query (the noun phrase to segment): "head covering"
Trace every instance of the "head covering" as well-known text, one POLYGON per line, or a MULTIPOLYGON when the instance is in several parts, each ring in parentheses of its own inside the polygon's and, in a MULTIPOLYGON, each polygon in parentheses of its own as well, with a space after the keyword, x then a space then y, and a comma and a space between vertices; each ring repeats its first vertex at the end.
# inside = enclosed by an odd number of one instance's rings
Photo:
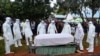
POLYGON ((26 19, 26 24, 29 24, 30 26, 30 22, 29 19, 26 19))
POLYGON ((11 19, 10 17, 6 17, 6 22, 9 23, 10 23, 11 19))
POLYGON ((63 20, 63 22, 66 22, 66 20, 63 20))
POLYGON ((52 20, 51 23, 54 23, 56 21, 52 20))
POLYGON ((92 24, 94 22, 90 21, 89 20, 89 24, 92 24))
POLYGON ((44 23, 44 21, 42 19, 40 23, 44 23))
POLYGON ((64 20, 63 21, 64 23, 68 23, 70 21, 64 20))
POLYGON ((20 20, 18 19, 16 19, 16 22, 20 23, 20 20))
POLYGON ((10 17, 6 17, 6 20, 11 20, 11 18, 10 17))
POLYGON ((29 22, 29 19, 26 19, 26 22, 29 22))
POLYGON ((16 19, 16 21, 19 21, 19 19, 16 19))
POLYGON ((88 25, 93 25, 93 23, 94 22, 90 21, 89 20, 88 25))
POLYGON ((73 21, 73 15, 72 17, 71 13, 67 13, 69 14, 67 15, 66 20, 70 22, 72 19, 73 21))

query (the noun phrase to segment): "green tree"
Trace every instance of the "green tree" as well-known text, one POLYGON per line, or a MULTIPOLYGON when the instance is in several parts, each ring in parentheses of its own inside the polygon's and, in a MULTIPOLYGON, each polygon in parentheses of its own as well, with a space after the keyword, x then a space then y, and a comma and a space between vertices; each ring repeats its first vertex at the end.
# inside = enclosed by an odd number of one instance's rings
POLYGON ((22 20, 27 18, 32 20, 33 18, 33 20, 42 19, 47 19, 45 18, 49 17, 50 14, 52 10, 51 9, 49 5, 46 5, 48 4, 44 1, 40 0, 27 0, 21 1, 17 0, 14 2, 10 2, 10 0, 8 2, 8 0, 5 2, 0 2, 0 12, 2 16, 4 13, 5 18, 7 16, 11 16, 13 18, 18 18, 22 19, 22 20))
POLYGON ((64 2, 61 2, 61 0, 58 0, 58 3, 60 5, 60 8, 58 12, 58 13, 61 12, 61 10, 65 13, 65 12, 71 12, 76 14, 79 14, 84 19, 82 12, 81 11, 82 11, 82 7, 87 7, 88 6, 92 10, 92 19, 94 15, 99 9, 100 8, 100 4, 99 4, 100 0, 66 0, 64 2), (60 1, 60 2, 59 2, 60 1))

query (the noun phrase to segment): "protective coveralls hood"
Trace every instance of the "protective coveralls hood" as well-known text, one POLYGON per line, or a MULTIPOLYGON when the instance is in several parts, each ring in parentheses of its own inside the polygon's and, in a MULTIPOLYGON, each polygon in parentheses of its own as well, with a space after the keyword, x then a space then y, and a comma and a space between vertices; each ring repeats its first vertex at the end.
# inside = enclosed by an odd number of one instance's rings
POLYGON ((48 27, 48 33, 53 34, 57 33, 57 31, 54 21, 51 21, 51 22, 48 27))
POLYGON ((37 34, 45 34, 46 32, 46 25, 44 21, 42 20, 38 25, 37 30, 37 34))
POLYGON ((75 41, 79 46, 80 50, 83 50, 83 43, 82 43, 84 35, 83 27, 82 27, 81 23, 78 23, 77 28, 76 26, 76 31, 74 37, 75 37, 75 41))
POLYGON ((16 21, 13 26, 14 39, 16 42, 15 43, 15 47, 22 46, 20 38, 21 40, 22 37, 20 29, 20 26, 19 19, 16 19, 16 21), (18 45, 17 43, 18 41, 18 45))
POLYGON ((20 20, 18 19, 16 19, 16 23, 19 23, 20 25, 20 20))
POLYGON ((6 54, 9 53, 10 53, 10 47, 13 43, 14 44, 13 36, 12 33, 10 23, 11 18, 10 17, 6 17, 6 20, 4 24, 3 25, 3 33, 5 44, 5 48, 6 54))
POLYGON ((71 34, 71 27, 68 23, 68 21, 64 20, 63 19, 64 25, 64 26, 61 33, 66 34, 71 34))
POLYGON ((95 31, 95 27, 92 22, 91 20, 89 23, 89 29, 87 37, 87 41, 89 44, 88 52, 93 52, 94 50, 94 43, 95 31))
POLYGON ((28 19, 26 19, 26 21, 24 25, 25 28, 24 29, 25 34, 26 44, 29 45, 28 37, 29 38, 31 42, 32 40, 32 36, 33 34, 31 28, 30 23, 28 19))
POLYGON ((6 23, 10 24, 11 18, 10 17, 6 17, 6 23))

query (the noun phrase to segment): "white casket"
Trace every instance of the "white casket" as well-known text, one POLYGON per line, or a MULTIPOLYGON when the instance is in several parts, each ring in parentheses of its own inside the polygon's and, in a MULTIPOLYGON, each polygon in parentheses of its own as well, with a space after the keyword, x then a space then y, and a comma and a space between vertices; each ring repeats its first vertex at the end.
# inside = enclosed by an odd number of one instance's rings
POLYGON ((75 53, 76 47, 77 46, 72 44, 68 45, 68 44, 72 42, 74 42, 74 37, 72 35, 68 34, 41 34, 36 36, 35 36, 34 40, 34 44, 31 45, 33 46, 29 46, 29 49, 31 53, 33 52, 37 54, 50 55, 50 56, 54 55, 58 55, 67 54, 75 53), (32 50, 33 49, 35 50, 32 50))
POLYGON ((71 42, 74 42, 74 37, 70 34, 42 34, 35 36, 34 41, 34 46, 47 46, 58 45, 62 45, 67 44, 71 42))

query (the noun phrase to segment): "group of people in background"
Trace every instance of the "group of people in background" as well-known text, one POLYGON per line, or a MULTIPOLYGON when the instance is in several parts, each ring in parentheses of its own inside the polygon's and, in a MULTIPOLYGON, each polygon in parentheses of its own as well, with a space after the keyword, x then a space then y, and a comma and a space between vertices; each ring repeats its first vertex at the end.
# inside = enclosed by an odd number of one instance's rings
MULTIPOLYGON (((4 24, 3 24, 3 36, 5 41, 5 51, 6 51, 6 55, 7 53, 10 53, 10 47, 12 44, 15 44, 15 47, 22 46, 21 39, 22 39, 22 33, 21 33, 21 28, 20 27, 21 25, 20 25, 20 20, 18 19, 15 20, 15 23, 13 23, 13 27, 11 28, 11 18, 10 17, 6 17, 6 21, 4 22, 4 24)), ((32 41, 32 35, 33 35, 32 31, 31 31, 31 27, 30 26, 29 20, 27 18, 24 24, 24 28, 23 28, 23 31, 22 31, 24 36, 25 35, 26 45, 29 45, 29 40, 32 41), (29 40, 28 39, 29 39, 29 40)))
MULTIPOLYGON (((25 22, 20 22, 20 19, 16 19, 14 23, 13 22, 13 26, 11 29, 11 19, 10 17, 6 17, 6 19, 4 23, 3 24, 3 35, 5 42, 5 48, 6 54, 11 53, 10 50, 10 46, 14 44, 16 46, 14 47, 22 46, 21 39, 22 39, 22 35, 26 36, 25 37, 27 47, 28 46, 30 41, 32 41, 32 37, 34 33, 33 33, 35 28, 35 24, 36 26, 35 22, 30 23, 30 20, 28 19, 25 20, 25 22)), ((61 32, 59 33, 56 26, 55 21, 56 20, 51 20, 49 24, 48 24, 43 20, 41 20, 39 24, 37 26, 37 32, 36 30, 37 35, 42 34, 59 34, 57 33, 62 34, 71 34, 72 32, 71 26, 68 21, 64 20, 62 20, 63 24, 63 26, 61 32)), ((85 33, 84 35, 84 30, 80 22, 77 22, 75 27, 75 31, 73 36, 75 37, 75 43, 77 43, 79 47, 78 46, 78 51, 81 52, 80 50, 84 50, 83 43, 82 45, 83 40, 85 33)), ((88 24, 89 29, 88 27, 87 39, 87 43, 89 43, 89 47, 87 48, 88 52, 93 52, 94 50, 94 39, 96 34, 95 31, 95 27, 92 21, 89 21, 88 24)))

